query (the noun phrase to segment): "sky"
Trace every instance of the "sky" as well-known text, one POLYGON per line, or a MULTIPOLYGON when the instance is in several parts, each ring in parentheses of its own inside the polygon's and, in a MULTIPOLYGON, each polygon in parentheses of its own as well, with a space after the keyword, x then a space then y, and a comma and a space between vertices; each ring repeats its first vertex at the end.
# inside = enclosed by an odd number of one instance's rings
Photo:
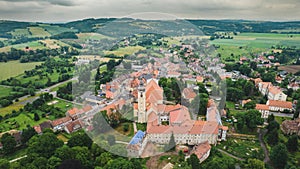
MULTIPOLYGON (((131 16, 139 16, 141 15, 146 17, 153 14, 153 12, 161 13, 165 13, 175 18, 194 19, 234 19, 257 20, 282 21, 287 21, 300 20, 300 0, 0 0, 0 20, 10 20, 44 22, 65 22, 88 18, 101 18, 114 17, 119 18, 131 16)), ((160 18, 168 15, 158 14, 157 17, 160 18)))

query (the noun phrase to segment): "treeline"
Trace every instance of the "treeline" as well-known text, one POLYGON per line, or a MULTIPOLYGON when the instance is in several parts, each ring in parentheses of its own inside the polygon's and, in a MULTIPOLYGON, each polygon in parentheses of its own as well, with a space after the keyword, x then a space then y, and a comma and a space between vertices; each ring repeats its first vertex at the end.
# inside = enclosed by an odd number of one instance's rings
POLYGON ((50 37, 52 39, 58 39, 56 40, 63 39, 78 39, 77 35, 73 32, 62 32, 64 33, 57 34, 50 37))
POLYGON ((61 54, 65 51, 70 51, 63 56, 66 57, 70 57, 74 55, 78 55, 79 54, 78 51, 74 50, 69 48, 71 47, 65 46, 58 49, 39 49, 26 51, 13 48, 11 48, 9 52, 1 52, 0 55, 0 62, 6 62, 12 60, 20 60, 21 63, 32 62, 44 61, 51 56, 57 56, 61 54))

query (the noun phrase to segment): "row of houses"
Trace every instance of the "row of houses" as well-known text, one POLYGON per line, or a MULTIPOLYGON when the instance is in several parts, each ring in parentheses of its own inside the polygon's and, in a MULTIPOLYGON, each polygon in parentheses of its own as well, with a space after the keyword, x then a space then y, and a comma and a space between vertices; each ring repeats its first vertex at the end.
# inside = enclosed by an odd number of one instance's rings
POLYGON ((66 116, 58 119, 53 120, 49 120, 42 123, 33 127, 38 134, 42 134, 43 131, 48 128, 48 129, 52 129, 55 132, 60 131, 64 131, 68 133, 72 133, 76 131, 81 129, 83 126, 82 122, 81 122, 80 118, 84 117, 88 112, 92 110, 92 108, 89 104, 81 109, 79 109, 75 107, 71 109, 66 112, 66 116))
POLYGON ((268 100, 266 104, 256 104, 256 105, 255 109, 261 112, 261 117, 267 119, 270 114, 270 112, 280 112, 287 111, 291 112, 293 110, 293 106, 292 102, 283 101, 277 100, 268 100))

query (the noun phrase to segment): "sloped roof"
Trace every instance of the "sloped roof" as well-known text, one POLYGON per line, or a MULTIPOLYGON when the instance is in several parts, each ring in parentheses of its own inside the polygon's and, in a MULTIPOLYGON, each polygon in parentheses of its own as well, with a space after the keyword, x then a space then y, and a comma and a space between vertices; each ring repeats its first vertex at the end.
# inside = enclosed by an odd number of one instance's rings
POLYGON ((292 109, 292 102, 283 101, 275 100, 268 100, 268 104, 269 106, 278 107, 289 109, 292 109))
POLYGON ((256 108, 254 109, 259 110, 269 110, 269 106, 264 104, 256 104, 256 108))

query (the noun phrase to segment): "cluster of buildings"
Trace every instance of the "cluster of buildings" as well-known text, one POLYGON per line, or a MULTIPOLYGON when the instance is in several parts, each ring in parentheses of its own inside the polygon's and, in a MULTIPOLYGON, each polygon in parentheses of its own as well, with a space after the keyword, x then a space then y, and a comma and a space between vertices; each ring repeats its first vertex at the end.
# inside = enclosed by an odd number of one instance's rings
POLYGON ((81 121, 80 118, 85 117, 87 113, 94 109, 91 107, 93 106, 87 105, 81 109, 79 109, 75 107, 71 109, 66 112, 66 116, 52 121, 46 121, 38 125, 33 127, 38 134, 42 134, 43 130, 48 128, 53 130, 54 132, 59 131, 64 131, 68 133, 72 133, 76 131, 81 129, 83 126, 81 121))
POLYGON ((254 80, 255 84, 259 91, 260 91, 262 95, 266 96, 268 99, 267 103, 265 104, 256 104, 256 105, 255 109, 261 112, 262 116, 260 117, 264 118, 268 118, 270 112, 282 112, 286 111, 291 112, 293 111, 293 106, 292 102, 290 102, 286 101, 287 97, 287 95, 283 93, 283 92, 279 87, 275 86, 273 86, 271 82, 264 82, 259 78, 255 79, 254 80))
MULTIPOLYGON (((158 85, 158 80, 161 75, 160 70, 155 68, 156 63, 154 66, 148 65, 147 70, 152 72, 153 76, 149 79, 143 78, 142 74, 135 73, 132 78, 130 91, 133 95, 135 102, 133 102, 135 120, 136 118, 138 123, 147 123, 147 128, 145 132, 138 131, 129 144, 127 148, 129 157, 130 156, 140 157, 147 143, 162 144, 168 144, 173 134, 175 144, 182 145, 186 144, 188 145, 195 146, 193 151, 197 152, 199 159, 207 158, 210 150, 210 144, 215 144, 219 141, 226 140, 226 135, 228 127, 222 125, 219 112, 213 100, 210 100, 206 118, 206 120, 195 120, 191 118, 191 114, 187 106, 176 104, 165 104, 163 93, 163 89, 158 85), (200 152, 203 151, 202 147, 206 147, 205 152, 200 152)), ((192 87, 190 88, 185 88, 184 87, 182 97, 190 102, 197 96, 192 87)), ((203 78, 197 77, 196 80, 203 81, 203 78)), ((185 75, 179 75, 183 77, 185 75)), ((188 76, 186 76, 187 80, 188 76)))

